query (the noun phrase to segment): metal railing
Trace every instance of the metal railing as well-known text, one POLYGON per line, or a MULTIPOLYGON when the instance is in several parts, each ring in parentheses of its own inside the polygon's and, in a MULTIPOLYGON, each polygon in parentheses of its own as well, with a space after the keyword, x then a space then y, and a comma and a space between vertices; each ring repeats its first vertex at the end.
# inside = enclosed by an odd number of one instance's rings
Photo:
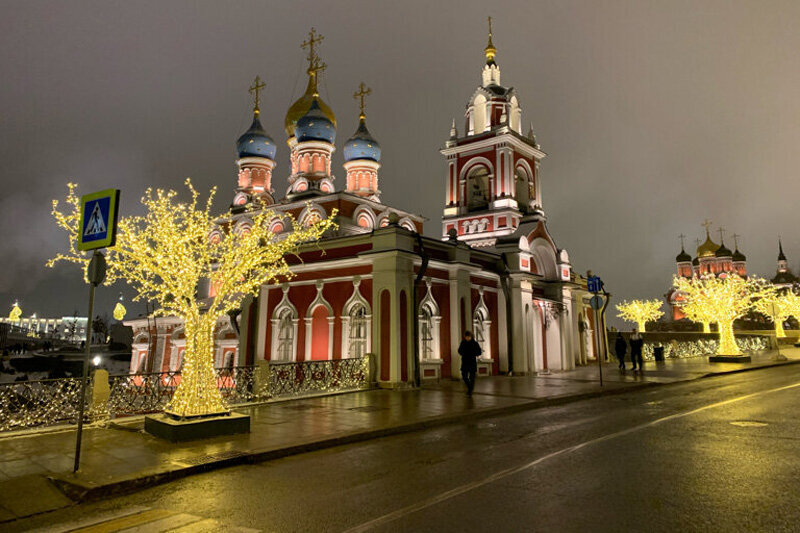
MULTIPOLYGON (((217 385, 225 402, 230 406, 260 403, 279 398, 329 394, 342 391, 355 390, 369 386, 370 374, 369 355, 364 357, 327 361, 264 363, 260 365, 219 368, 215 369, 217 385)), ((0 384, 0 432, 40 426, 48 426, 76 422, 80 398, 80 378, 65 378, 51 380, 29 381, 0 384)), ((166 407, 180 382, 180 371, 109 376, 108 394, 98 401, 98 393, 87 395, 86 413, 88 418, 97 420, 160 412, 166 407)), ((101 384, 93 383, 93 388, 106 388, 101 384)))
POLYGON ((343 390, 357 389, 369 383, 369 356, 364 357, 328 361, 292 362, 279 362, 269 364, 269 381, 268 392, 273 397, 280 397, 330 393, 343 390))
POLYGON ((81 380, 77 378, 64 378, 47 380, 14 382, 0 385, 0 431, 5 431, 45 425, 53 425, 76 422, 79 409, 81 386, 81 380))

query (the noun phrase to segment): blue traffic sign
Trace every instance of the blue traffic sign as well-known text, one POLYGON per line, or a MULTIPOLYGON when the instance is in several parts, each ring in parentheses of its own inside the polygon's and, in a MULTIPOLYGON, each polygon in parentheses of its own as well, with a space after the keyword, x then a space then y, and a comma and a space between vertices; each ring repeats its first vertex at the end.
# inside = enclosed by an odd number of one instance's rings
POLYGON ((78 250, 83 251, 113 246, 115 244, 120 190, 110 189, 86 195, 81 198, 81 209, 80 232, 78 236, 78 250))
POLYGON ((587 280, 587 288, 589 292, 596 293, 602 292, 603 288, 603 283, 600 277, 596 276, 590 276, 587 280))

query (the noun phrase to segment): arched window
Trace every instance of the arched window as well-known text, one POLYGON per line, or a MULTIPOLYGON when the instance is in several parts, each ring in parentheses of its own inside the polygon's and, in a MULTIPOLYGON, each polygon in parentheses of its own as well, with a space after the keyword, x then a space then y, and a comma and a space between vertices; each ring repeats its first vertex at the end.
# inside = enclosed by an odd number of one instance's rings
POLYGON ((488 360, 492 360, 491 339, 491 322, 489 310, 484 301, 483 288, 479 289, 480 299, 476 308, 473 314, 473 335, 476 342, 480 345, 482 350, 481 359, 488 360))
POLYGON ((366 309, 363 305, 357 305, 351 311, 349 317, 349 329, 348 333, 349 339, 349 344, 347 354, 350 357, 363 357, 367 352, 368 324, 366 309))
POLYGON ((362 357, 371 351, 371 313, 369 303, 361 294, 359 288, 361 280, 357 276, 353 281, 353 293, 343 307, 342 322, 342 358, 355 357, 362 357))
POLYGON ((520 210, 525 214, 529 209, 531 197, 531 183, 526 172, 521 167, 517 167, 515 174, 515 195, 520 210))
POLYGON ((431 281, 426 279, 427 291, 425 298, 421 301, 418 316, 419 338, 419 354, 422 361, 434 360, 436 361, 441 359, 440 352, 440 327, 441 317, 439 313, 439 308, 432 295, 431 288, 431 281))
POLYGON ((275 309, 271 321, 272 331, 271 335, 272 339, 271 348, 271 360, 276 361, 292 361, 296 360, 297 339, 298 329, 298 314, 296 309, 288 298, 289 288, 287 284, 282 288, 283 292, 283 297, 281 301, 275 309))
POLYGON ((485 167, 479 166, 469 174, 466 185, 467 191, 467 207, 468 211, 474 211, 486 209, 489 203, 489 173, 485 167))
POLYGON ((274 359, 282 361, 290 361, 293 359, 294 351, 295 335, 294 318, 290 309, 284 309, 278 319, 278 339, 276 353, 274 359))

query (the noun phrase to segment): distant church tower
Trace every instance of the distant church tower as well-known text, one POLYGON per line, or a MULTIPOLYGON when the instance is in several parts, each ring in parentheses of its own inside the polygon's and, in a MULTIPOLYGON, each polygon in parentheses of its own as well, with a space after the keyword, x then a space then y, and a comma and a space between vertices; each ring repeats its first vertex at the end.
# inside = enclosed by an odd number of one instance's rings
POLYGON ((447 239, 450 230, 456 230, 459 240, 467 241, 474 246, 493 246, 499 237, 512 234, 524 219, 544 219, 539 181, 539 165, 545 154, 537 144, 531 128, 527 135, 522 135, 521 111, 515 90, 501 85, 500 70, 495 59, 497 51, 492 42, 491 19, 489 19, 489 37, 485 52, 486 61, 482 71, 482 83, 473 94, 466 108, 465 134, 459 137, 454 120, 449 137, 441 152, 447 160, 447 184, 443 217, 443 238, 447 239))

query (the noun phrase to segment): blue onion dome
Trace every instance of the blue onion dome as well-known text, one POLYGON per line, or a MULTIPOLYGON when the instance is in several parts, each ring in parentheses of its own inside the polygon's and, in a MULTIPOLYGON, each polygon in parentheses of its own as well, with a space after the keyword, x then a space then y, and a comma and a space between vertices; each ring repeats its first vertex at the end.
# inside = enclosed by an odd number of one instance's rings
POLYGON ((372 136, 366 127, 365 118, 361 116, 358 128, 352 137, 346 141, 343 151, 345 161, 358 160, 363 159, 375 161, 380 161, 381 151, 380 145, 372 136))
POLYGON ((251 127, 237 140, 237 150, 240 158, 249 157, 262 157, 274 160, 276 153, 276 145, 272 138, 265 132, 260 122, 258 115, 255 115, 251 127))
POLYGON ((335 126, 320 107, 318 98, 315 96, 309 109, 296 123, 294 132, 298 142, 311 141, 323 141, 333 144, 336 132, 335 126))

